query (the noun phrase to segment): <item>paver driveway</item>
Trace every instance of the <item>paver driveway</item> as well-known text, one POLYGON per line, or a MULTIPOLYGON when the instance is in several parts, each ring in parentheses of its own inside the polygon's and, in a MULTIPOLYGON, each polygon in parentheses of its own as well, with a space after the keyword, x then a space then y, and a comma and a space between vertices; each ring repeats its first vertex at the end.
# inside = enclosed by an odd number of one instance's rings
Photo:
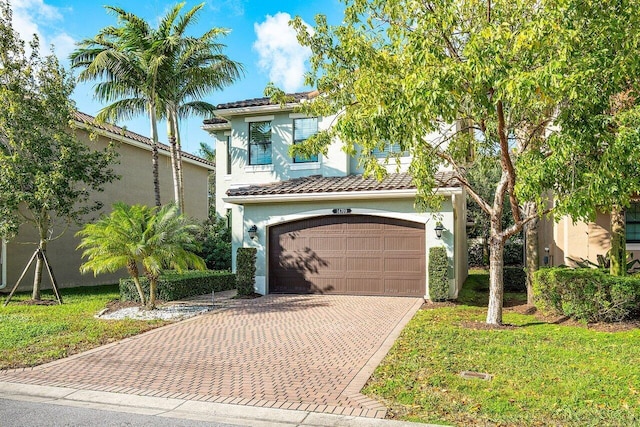
POLYGON ((203 315, 39 367, 0 372, 0 381, 17 382, 142 395, 164 397, 375 417, 383 417, 386 411, 383 405, 360 394, 360 390, 402 328, 419 308, 422 301, 416 298, 343 296, 268 295, 254 300, 242 300, 235 306, 226 310, 203 315))

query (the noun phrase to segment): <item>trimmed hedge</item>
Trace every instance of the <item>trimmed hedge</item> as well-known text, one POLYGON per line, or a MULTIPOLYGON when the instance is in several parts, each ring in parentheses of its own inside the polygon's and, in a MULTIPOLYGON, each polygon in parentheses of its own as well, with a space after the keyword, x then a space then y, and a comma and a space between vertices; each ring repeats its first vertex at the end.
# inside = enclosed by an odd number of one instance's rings
POLYGON ((503 268, 503 276, 504 290, 508 292, 526 292, 526 273, 523 267, 505 266, 503 268))
POLYGON ((237 264, 237 283, 238 295, 250 295, 254 293, 256 269, 256 258, 257 248, 246 248, 242 247, 237 250, 236 266, 237 264))
MULTIPOLYGON (((204 270, 206 271, 188 271, 181 273, 170 271, 164 272, 159 278, 156 298, 166 301, 173 301, 192 296, 202 295, 208 293, 234 289, 236 288, 236 275, 232 272, 204 270)), ((131 301, 139 301, 138 293, 132 279, 120 279, 119 287, 121 299, 131 301)), ((140 282, 145 294, 149 295, 149 284, 148 279, 144 276, 140 276, 140 282)))
POLYGON ((445 247, 433 247, 429 249, 429 298, 433 301, 446 301, 449 297, 449 286, 448 273, 449 263, 445 247))
POLYGON ((637 315, 640 308, 640 276, 615 277, 595 269, 544 268, 534 274, 533 292, 536 304, 541 310, 569 316, 578 320, 589 322, 614 322, 623 320, 637 315))

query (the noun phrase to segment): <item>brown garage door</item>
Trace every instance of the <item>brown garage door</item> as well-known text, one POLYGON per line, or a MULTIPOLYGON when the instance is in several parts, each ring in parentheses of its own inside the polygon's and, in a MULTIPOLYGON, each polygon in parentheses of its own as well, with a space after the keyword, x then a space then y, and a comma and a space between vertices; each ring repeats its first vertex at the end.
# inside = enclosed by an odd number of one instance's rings
POLYGON ((352 215, 331 215, 287 223, 271 227, 269 233, 269 293, 324 293, 370 295, 424 296, 425 292, 425 240, 424 225, 388 218, 352 215))

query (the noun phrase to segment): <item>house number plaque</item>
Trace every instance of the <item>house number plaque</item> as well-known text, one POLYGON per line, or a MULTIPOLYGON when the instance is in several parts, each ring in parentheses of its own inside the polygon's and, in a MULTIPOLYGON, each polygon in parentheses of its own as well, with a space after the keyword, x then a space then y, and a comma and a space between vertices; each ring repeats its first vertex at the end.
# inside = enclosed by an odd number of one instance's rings
POLYGON ((335 214, 348 214, 352 212, 353 211, 349 208, 335 208, 331 211, 335 214))

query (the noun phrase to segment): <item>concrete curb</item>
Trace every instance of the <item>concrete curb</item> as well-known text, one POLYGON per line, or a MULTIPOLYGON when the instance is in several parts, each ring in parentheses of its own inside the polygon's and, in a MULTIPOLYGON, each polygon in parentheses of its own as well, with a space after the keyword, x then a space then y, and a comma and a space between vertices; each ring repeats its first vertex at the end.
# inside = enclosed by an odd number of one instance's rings
POLYGON ((423 424, 390 420, 339 415, 312 412, 195 401, 171 398, 164 398, 84 390, 63 387, 41 386, 0 381, 0 398, 79 407, 112 411, 193 420, 214 422, 261 427, 280 426, 320 426, 343 427, 409 427, 413 426, 430 427, 440 427, 433 424, 423 424))

